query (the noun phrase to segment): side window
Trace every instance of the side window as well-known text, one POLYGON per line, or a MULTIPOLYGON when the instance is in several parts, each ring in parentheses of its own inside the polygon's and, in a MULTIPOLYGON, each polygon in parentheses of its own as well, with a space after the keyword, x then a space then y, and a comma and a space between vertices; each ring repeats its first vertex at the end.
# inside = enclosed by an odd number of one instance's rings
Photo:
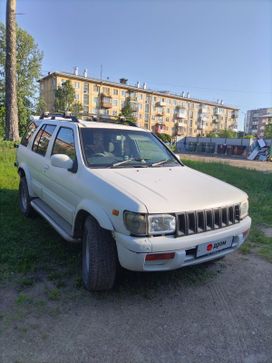
POLYGON ((44 124, 37 134, 34 141, 32 149, 35 152, 43 156, 46 154, 47 148, 52 135, 54 131, 56 126, 52 125, 44 124))
POLYGON ((74 139, 74 134, 72 129, 64 127, 61 127, 59 130, 55 140, 52 152, 52 156, 54 154, 64 154, 68 156, 73 160, 77 159, 76 158, 75 146, 74 139))
POLYGON ((21 145, 27 146, 31 137, 37 128, 36 124, 32 122, 31 122, 28 127, 27 130, 23 136, 21 141, 21 145))

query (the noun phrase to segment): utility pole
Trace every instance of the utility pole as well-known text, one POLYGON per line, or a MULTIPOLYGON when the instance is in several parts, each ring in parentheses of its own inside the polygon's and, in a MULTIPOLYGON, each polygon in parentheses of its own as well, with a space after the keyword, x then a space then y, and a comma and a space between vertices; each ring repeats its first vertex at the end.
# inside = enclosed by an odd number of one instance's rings
POLYGON ((13 141, 19 141, 18 118, 17 93, 16 80, 16 0, 7 0, 6 11, 6 52, 5 75, 5 104, 6 108, 5 125, 5 139, 13 141))

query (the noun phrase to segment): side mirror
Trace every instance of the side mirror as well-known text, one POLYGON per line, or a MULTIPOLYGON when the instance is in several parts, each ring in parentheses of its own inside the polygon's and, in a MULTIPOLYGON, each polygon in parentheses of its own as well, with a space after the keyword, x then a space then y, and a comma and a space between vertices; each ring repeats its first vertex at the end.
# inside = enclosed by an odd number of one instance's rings
POLYGON ((74 164, 73 160, 68 156, 64 154, 54 154, 56 155, 52 155, 50 161, 51 159, 51 165, 56 167, 66 169, 68 170, 73 168, 73 164, 74 164))

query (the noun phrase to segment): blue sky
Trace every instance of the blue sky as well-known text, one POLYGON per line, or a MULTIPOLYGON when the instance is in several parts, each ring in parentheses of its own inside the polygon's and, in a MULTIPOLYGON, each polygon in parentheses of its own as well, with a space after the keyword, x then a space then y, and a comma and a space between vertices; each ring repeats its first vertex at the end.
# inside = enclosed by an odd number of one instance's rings
MULTIPOLYGON (((35 39, 40 49, 44 52, 43 73, 56 70, 72 72, 73 66, 78 66, 80 74, 87 67, 89 76, 99 77, 101 63, 103 67, 103 77, 115 81, 122 77, 128 78, 129 83, 147 82, 148 87, 159 90, 168 90, 179 93, 189 91, 192 97, 214 100, 223 99, 225 104, 231 104, 241 108, 239 126, 241 130, 245 111, 249 109, 272 106, 272 0, 167 0, 98 0, 17 0, 17 20, 20 26, 30 33, 35 39)), ((5 0, 0 0, 0 20, 5 22, 5 0)))

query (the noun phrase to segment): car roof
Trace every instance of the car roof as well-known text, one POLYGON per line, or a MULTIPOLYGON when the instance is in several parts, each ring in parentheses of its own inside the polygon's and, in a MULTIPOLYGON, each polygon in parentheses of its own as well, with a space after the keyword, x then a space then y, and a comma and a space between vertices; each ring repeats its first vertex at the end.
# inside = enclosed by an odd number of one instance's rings
POLYGON ((33 122, 38 126, 42 123, 47 123, 52 125, 63 124, 63 126, 71 126, 71 124, 76 125, 81 128, 89 128, 114 129, 118 129, 145 132, 152 132, 149 130, 143 129, 136 126, 137 125, 133 126, 122 124, 121 122, 115 123, 108 120, 103 122, 95 121, 87 121, 78 119, 77 121, 66 119, 68 118, 60 117, 56 117, 55 119, 49 118, 41 118, 37 119, 35 116, 35 120, 33 117, 31 120, 33 122))

